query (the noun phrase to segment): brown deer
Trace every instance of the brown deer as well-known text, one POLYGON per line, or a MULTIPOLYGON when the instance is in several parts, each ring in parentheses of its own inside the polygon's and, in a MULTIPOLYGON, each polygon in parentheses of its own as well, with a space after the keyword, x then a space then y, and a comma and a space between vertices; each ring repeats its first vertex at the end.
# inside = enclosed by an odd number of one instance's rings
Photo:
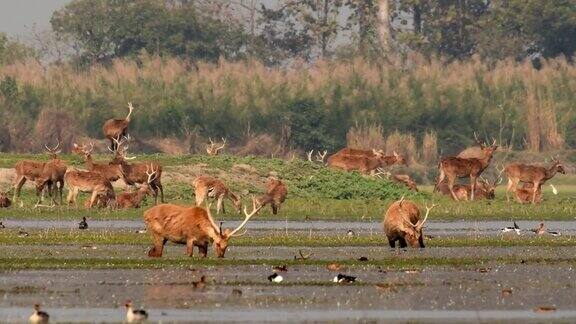
POLYGON ((476 180, 488 166, 492 158, 493 154, 497 148, 495 139, 491 146, 486 146, 482 145, 481 148, 484 155, 482 159, 472 158, 447 157, 442 159, 439 164, 439 176, 434 191, 436 191, 439 184, 447 177, 449 188, 453 198, 459 200, 454 191, 453 188, 456 178, 470 177, 470 196, 472 201, 474 199, 476 188, 476 180))
MULTIPOLYGON (((515 192, 514 193, 517 200, 518 201, 523 204, 526 203, 531 203, 534 195, 534 188, 532 183, 524 183, 523 187, 521 188, 516 188, 515 192)), ((542 195, 541 188, 541 184, 536 191, 535 200, 534 198, 534 203, 537 204, 541 203, 542 195)))
POLYGON ((93 161, 92 154, 94 146, 91 141, 89 146, 85 145, 79 145, 73 142, 73 147, 72 152, 83 156, 86 168, 89 171, 99 173, 105 177, 108 181, 113 182, 118 180, 123 177, 122 169, 118 164, 106 163, 97 163, 93 161))
POLYGON ((131 120, 130 117, 132 112, 134 108, 131 102, 128 102, 128 107, 129 111, 127 116, 123 119, 110 119, 106 121, 103 125, 103 131, 105 138, 109 140, 113 149, 117 148, 116 147, 116 142, 113 140, 115 139, 127 136, 128 132, 128 127, 131 120))
POLYGON ((276 215, 281 205, 285 200, 288 192, 285 184, 281 181, 271 176, 268 180, 266 187, 266 193, 256 199, 256 203, 261 207, 267 204, 271 204, 272 211, 274 215, 276 215))
POLYGON ((76 204, 77 197, 80 192, 87 192, 91 193, 90 203, 87 207, 92 208, 99 199, 98 196, 100 195, 108 199, 109 203, 115 200, 114 190, 109 180, 99 173, 88 171, 70 170, 65 173, 65 182, 68 189, 68 196, 67 198, 68 204, 76 204))
POLYGON ((385 233, 389 242, 390 247, 394 248, 398 240, 400 248, 406 248, 408 243, 412 247, 416 247, 425 248, 422 230, 430 211, 438 205, 433 204, 431 207, 426 206, 426 213, 424 219, 421 219, 420 215, 420 211, 418 207, 414 202, 406 200, 405 201, 403 196, 399 201, 392 203, 385 214, 383 224, 385 233))
POLYGON ((225 198, 230 199, 235 209, 240 213, 242 205, 240 197, 228 189, 226 185, 221 180, 207 176, 199 176, 192 182, 195 189, 195 194, 196 206, 201 206, 206 198, 212 198, 217 200, 217 215, 221 210, 224 214, 225 212, 223 201, 225 198))
POLYGON ((91 208, 90 205, 92 202, 91 197, 84 202, 84 207, 87 209, 96 208, 100 209, 110 207, 115 207, 113 201, 109 199, 106 195, 98 194, 95 201, 92 206, 91 208))
MULTIPOLYGON (((553 159, 553 164, 548 168, 538 166, 516 163, 508 164, 505 169, 506 174, 509 180, 506 192, 507 201, 509 201, 509 191, 515 191, 520 181, 530 183, 532 182, 533 188, 538 188, 548 180, 555 176, 556 173, 560 173, 565 174, 564 164, 556 159, 553 159)), ((535 203, 538 190, 532 190, 532 203, 535 203)))
POLYGON ((126 209, 133 208, 139 208, 141 203, 147 194, 153 196, 153 191, 151 190, 150 183, 154 182, 156 172, 151 165, 150 170, 147 169, 146 173, 148 178, 146 183, 142 184, 137 192, 124 192, 118 195, 116 201, 118 207, 126 209))
POLYGON ((116 145, 115 156, 110 165, 119 165, 122 172, 122 177, 126 184, 132 186, 138 184, 146 184, 148 179, 147 170, 151 167, 156 173, 154 179, 149 185, 153 192, 154 199, 156 205, 159 191, 161 196, 161 202, 164 203, 163 187, 161 182, 162 170, 162 166, 155 162, 130 163, 126 162, 135 158, 136 157, 127 157, 128 146, 126 142, 130 138, 126 137, 122 140, 115 139, 116 145))
MULTIPOLYGON (((495 199, 495 189, 502 181, 502 174, 505 168, 497 169, 499 172, 495 178, 494 182, 490 182, 481 176, 478 185, 475 189, 475 197, 480 199, 484 199, 491 200, 495 199)), ((460 200, 469 200, 471 197, 471 185, 456 184, 452 187, 459 201, 460 200)), ((440 183, 437 187, 437 191, 444 195, 451 195, 450 189, 446 180, 440 183)))
POLYGON ((411 190, 417 192, 420 190, 418 190, 416 182, 408 175, 404 174, 396 174, 391 176, 392 181, 402 184, 406 186, 411 190))
POLYGON ((181 206, 170 204, 164 204, 158 205, 147 210, 144 214, 144 219, 148 230, 152 235, 154 245, 148 252, 148 257, 162 257, 164 245, 168 241, 179 244, 186 244, 186 254, 192 258, 193 252, 194 245, 198 247, 202 257, 207 257, 208 243, 213 242, 216 254, 219 258, 223 258, 229 243, 229 239, 237 235, 244 235, 242 234, 237 234, 247 223, 262 207, 257 205, 253 198, 253 209, 251 213, 248 213, 246 207, 244 209, 245 219, 236 229, 232 230, 228 229, 222 230, 221 226, 217 226, 210 212, 210 204, 206 209, 199 207, 181 206))
POLYGON ((37 202, 37 206, 41 204, 43 200, 43 194, 45 187, 52 198, 53 203, 56 203, 56 191, 59 195, 61 205, 62 201, 64 182, 64 176, 67 170, 67 166, 65 162, 58 158, 58 154, 62 151, 58 149, 60 144, 58 140, 57 144, 54 148, 50 148, 45 144, 45 148, 51 157, 50 161, 45 163, 40 177, 35 180, 37 191, 40 191, 39 201, 37 202))
POLYGON ((379 150, 373 149, 371 150, 357 149, 346 147, 337 152, 329 157, 328 160, 329 160, 333 157, 340 155, 356 155, 372 157, 381 157, 385 156, 384 152, 383 150, 379 150))
POLYGON ((9 190, 4 189, 0 191, 0 208, 7 208, 11 206, 12 202, 10 198, 8 196, 9 192, 14 188, 12 187, 8 189, 9 190))
POLYGON ((347 171, 358 170, 364 174, 368 174, 379 168, 389 166, 393 164, 406 164, 406 161, 404 157, 394 152, 394 156, 381 156, 376 154, 371 156, 365 155, 348 155, 344 154, 331 156, 328 160, 328 164, 330 167, 342 169, 347 171))
MULTIPOLYGON (((44 167, 47 162, 43 162, 24 160, 16 163, 15 166, 15 171, 16 175, 15 180, 13 202, 16 202, 17 198, 19 198, 21 193, 21 189, 24 184, 28 180, 35 182, 43 177, 44 167)), ((51 151, 46 144, 45 147, 47 152, 52 159, 57 159, 57 154, 61 151, 51 151)), ((44 186, 39 186, 36 182, 36 193, 39 198, 42 193, 44 186)), ((44 183, 41 180, 40 183, 44 183)))
POLYGON ((226 138, 222 138, 222 142, 221 146, 218 147, 217 144, 214 143, 211 138, 209 138, 210 144, 206 149, 207 153, 212 156, 217 156, 221 150, 225 147, 226 142, 226 138))

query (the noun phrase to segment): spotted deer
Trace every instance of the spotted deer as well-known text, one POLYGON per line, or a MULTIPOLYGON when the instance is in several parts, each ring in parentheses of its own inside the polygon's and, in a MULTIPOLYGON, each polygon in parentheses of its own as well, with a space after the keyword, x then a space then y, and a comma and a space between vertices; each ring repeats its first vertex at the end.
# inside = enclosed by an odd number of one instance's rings
MULTIPOLYGON (((517 163, 513 163, 509 164, 505 167, 505 171, 508 178, 508 184, 506 192, 507 199, 509 202, 509 191, 516 191, 519 182, 532 183, 533 188, 538 188, 548 180, 555 176, 558 173, 566 174, 563 163, 554 158, 551 166, 547 168, 539 166, 529 165, 517 163)), ((538 193, 538 190, 532 190, 532 204, 536 203, 536 197, 538 193)), ((519 198, 518 202, 522 202, 519 198)))
POLYGON ((201 206, 205 199, 210 198, 217 200, 217 215, 221 211, 225 213, 224 205, 223 203, 224 199, 229 199, 239 214, 240 214, 242 205, 240 197, 227 188, 227 187, 221 180, 207 176, 199 176, 192 182, 195 190, 195 194, 196 206, 201 206))
POLYGON ((56 204, 56 192, 59 196, 59 203, 62 205, 64 181, 64 177, 67 170, 67 166, 65 162, 58 157, 58 155, 61 151, 59 148, 60 144, 58 140, 57 144, 54 148, 50 148, 45 144, 45 149, 51 155, 51 160, 44 164, 40 177, 35 180, 36 187, 40 194, 39 199, 36 205, 38 206, 42 203, 44 196, 44 191, 47 191, 52 198, 53 203, 56 204))
POLYGON ((69 205, 76 204, 77 197, 80 191, 81 192, 91 193, 90 203, 87 207, 92 208, 98 200, 98 196, 100 195, 108 199, 110 203, 116 200, 114 190, 109 180, 99 173, 90 171, 68 170, 65 175, 65 182, 68 189, 68 196, 67 200, 69 205))
MULTIPOLYGON (((22 187, 26 182, 28 180, 35 183, 36 194, 40 199, 44 186, 38 184, 44 184, 43 178, 44 174, 44 168, 47 162, 43 162, 26 160, 22 160, 15 164, 15 170, 16 176, 15 178, 13 202, 16 202, 20 196, 22 187)), ((54 151, 45 145, 46 150, 52 160, 58 160, 57 155, 61 152, 56 148, 54 151)))

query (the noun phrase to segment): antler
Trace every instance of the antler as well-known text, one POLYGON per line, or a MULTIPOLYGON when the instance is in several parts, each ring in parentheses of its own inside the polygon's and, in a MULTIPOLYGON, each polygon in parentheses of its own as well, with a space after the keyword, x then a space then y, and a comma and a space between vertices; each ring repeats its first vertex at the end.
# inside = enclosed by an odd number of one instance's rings
POLYGON ((323 163, 324 163, 325 156, 327 155, 327 150, 324 150, 322 154, 319 153, 321 152, 317 152, 316 159, 318 162, 323 163))
POLYGON ((131 114, 134 108, 132 105, 132 102, 128 102, 128 106, 129 112, 126 118, 126 120, 128 120, 129 122, 131 114))
POLYGON ((425 205, 426 211, 426 212, 425 216, 423 220, 418 222, 417 225, 417 227, 422 227, 426 221, 429 215, 429 212, 434 208, 438 206, 437 204, 434 204, 430 207, 427 206, 429 205, 425 205))
POLYGON ((216 152, 217 152, 225 147, 226 142, 226 138, 222 137, 222 145, 220 147, 216 148, 216 152))
POLYGON ((307 155, 308 161, 312 162, 312 155, 314 151, 315 150, 312 150, 308 152, 307 155))
POLYGON ((497 169, 498 173, 496 177, 494 182, 494 186, 502 182, 502 175, 505 170, 505 169, 503 166, 501 169, 497 167, 496 166, 496 171, 497 169))
POLYGON ((147 167, 146 173, 148 177, 147 182, 149 184, 155 180, 156 179, 156 175, 158 170, 154 170, 153 164, 151 162, 150 165, 150 169, 147 164, 146 169, 147 167), (153 172, 148 172, 151 171, 153 172))
POLYGON ((221 226, 222 228, 222 224, 221 222, 220 227, 217 226, 212 217, 211 212, 211 207, 212 203, 207 203, 206 210, 208 218, 214 229, 220 234, 222 233, 221 226))
POLYGON ((382 174, 383 175, 387 178, 389 178, 391 174, 390 172, 384 170, 383 168, 379 167, 376 169, 376 173, 374 173, 374 176, 380 178, 382 178, 382 174))
POLYGON ((45 144, 45 147, 47 151, 53 154, 58 154, 62 151, 60 150, 58 150, 60 143, 58 139, 57 138, 57 143, 56 145, 53 149, 49 148, 47 144, 45 144))
POLYGON ((94 148, 94 146, 92 142, 90 142, 90 147, 89 149, 85 149, 85 154, 91 154, 94 148))
POLYGON ((235 229, 229 234, 230 237, 233 236, 240 230, 245 226, 252 216, 254 216, 263 206, 264 205, 256 206, 258 205, 255 198, 253 197, 252 196, 253 208, 252 213, 248 213, 247 210, 246 205, 244 208, 245 220, 235 229))

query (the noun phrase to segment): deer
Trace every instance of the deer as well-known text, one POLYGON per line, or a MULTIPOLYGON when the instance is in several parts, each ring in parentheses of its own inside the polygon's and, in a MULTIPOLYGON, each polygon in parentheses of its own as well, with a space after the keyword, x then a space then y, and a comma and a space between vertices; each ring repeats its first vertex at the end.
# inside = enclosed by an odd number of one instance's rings
POLYGON ((266 193, 260 197, 256 198, 256 203, 260 206, 264 206, 270 203, 272 210, 273 214, 276 215, 281 205, 285 200, 288 192, 286 187, 284 183, 280 180, 274 177, 269 177, 266 187, 266 193))
POLYGON ((446 178, 447 178, 450 191, 454 200, 459 200, 453 189, 455 181, 457 177, 470 177, 470 193, 471 200, 474 200, 477 179, 488 166, 492 158, 493 154, 497 148, 496 141, 495 139, 491 146, 481 146, 483 156, 481 159, 475 158, 470 158, 448 157, 441 159, 438 167, 439 169, 439 176, 434 191, 436 191, 440 183, 446 178))
MULTIPOLYGON (((514 192, 515 196, 517 200, 518 201, 523 204, 526 203, 530 203, 532 202, 532 198, 534 195, 534 191, 535 191, 532 183, 524 183, 523 187, 521 188, 516 188, 514 192)), ((537 204, 541 203, 542 196, 541 185, 537 188, 534 201, 536 205, 537 204)))
POLYGON ((396 174, 391 176, 391 179, 396 182, 402 184, 406 186, 411 190, 412 190, 416 192, 420 191, 418 190, 416 182, 408 175, 404 174, 396 174))
POLYGON ((146 195, 152 195, 154 194, 149 184, 154 181, 156 175, 156 171, 151 164, 150 170, 146 170, 147 177, 147 182, 141 185, 137 192, 124 192, 118 195, 116 199, 117 207, 127 209, 132 208, 139 208, 142 202, 146 195))
POLYGON ((68 189, 68 195, 67 200, 69 205, 76 204, 77 197, 79 192, 87 192, 91 193, 90 203, 89 203, 88 208, 92 208, 99 200, 98 196, 100 195, 108 199, 108 206, 113 201, 115 201, 115 195, 114 190, 109 180, 105 178, 102 174, 90 171, 68 170, 65 175, 65 182, 68 189))
POLYGON ((8 189, 6 189, 0 190, 0 208, 9 208, 12 204, 12 202, 8 195, 9 195, 9 192, 14 188, 12 187, 8 189))
POLYGON ((240 197, 227 188, 227 187, 221 180, 207 176, 199 176, 192 182, 195 190, 195 194, 196 206, 201 206, 205 199, 210 198, 216 199, 217 203, 217 214, 220 214, 220 211, 225 212, 223 201, 225 198, 230 200, 239 214, 240 214, 242 205, 240 197))
POLYGON ((371 150, 357 149, 346 147, 337 152, 331 156, 330 155, 329 159, 335 156, 342 155, 356 155, 372 157, 377 156, 377 157, 381 157, 385 156, 384 151, 382 150, 373 149, 371 150))
MULTIPOLYGON (((39 198, 41 196, 44 186, 39 185, 38 183, 44 183, 41 181, 36 181, 43 178, 44 167, 47 162, 42 162, 26 160, 16 162, 15 167, 15 171, 16 175, 14 185, 15 190, 12 201, 16 202, 17 198, 19 198, 21 193, 21 187, 25 184, 27 180, 35 182, 36 194, 39 198)), ((45 146, 47 152, 53 161, 57 159, 57 154, 61 152, 55 148, 57 150, 53 151, 46 145, 45 146)))
POLYGON ((36 205, 38 206, 42 203, 44 190, 46 188, 54 204, 56 203, 56 193, 58 193, 60 198, 60 204, 62 204, 62 198, 64 183, 64 176, 67 170, 67 166, 65 162, 57 157, 61 150, 59 150, 60 143, 59 140, 54 148, 49 148, 47 144, 45 146, 46 151, 47 151, 52 159, 44 164, 40 177, 35 180, 37 190, 40 194, 39 199, 36 205))
MULTIPOLYGON (((488 180, 481 176, 478 185, 475 189, 475 197, 480 199, 484 199, 491 200, 495 199, 495 189, 502 181, 502 173, 504 172, 504 168, 495 168, 499 171, 495 178, 494 182, 489 182, 488 180)), ((463 184, 456 184, 452 187, 459 201, 460 200, 469 200, 471 197, 471 186, 463 184)), ((437 187, 437 191, 444 195, 451 195, 450 189, 446 180, 440 183, 437 187)))
MULTIPOLYGON (((517 186, 520 181, 527 183, 532 183, 533 188, 538 188, 548 180, 554 177, 558 173, 566 174, 563 163, 556 159, 553 159, 552 164, 549 168, 538 166, 515 163, 508 164, 505 168, 505 171, 508 178, 508 184, 506 192, 507 201, 509 201, 509 191, 516 191, 517 186)), ((532 190, 532 203, 536 203, 536 196, 539 190, 532 190)))
POLYGON ((77 143, 73 143, 73 147, 72 152, 83 156, 86 168, 89 171, 99 173, 105 177, 108 181, 113 182, 118 180, 123 177, 122 168, 117 164, 105 163, 98 163, 94 162, 92 155, 93 150, 94 146, 92 142, 90 142, 89 146, 85 145, 78 145, 77 143))
POLYGON ((430 207, 426 206, 426 213, 424 219, 421 219, 419 207, 413 201, 405 200, 403 196, 401 199, 391 204, 385 214, 383 224, 384 231, 386 235, 391 248, 395 248, 397 240, 399 243, 400 248, 406 248, 408 244, 412 247, 416 247, 425 248, 424 239, 422 230, 431 210, 438 205, 434 204, 430 207))
POLYGON ((134 108, 131 102, 128 102, 128 107, 129 111, 125 119, 109 119, 104 123, 102 128, 105 138, 109 140, 113 149, 115 149, 116 145, 115 139, 129 135, 128 134, 128 127, 131 120, 131 115, 134 108))
POLYGON ((248 222, 262 207, 257 205, 255 199, 253 199, 253 210, 249 214, 246 207, 244 207, 245 220, 234 230, 227 229, 223 230, 221 224, 217 226, 211 214, 210 209, 211 205, 209 204, 206 209, 198 206, 180 206, 172 204, 161 204, 153 207, 144 212, 144 218, 148 231, 152 234, 153 246, 148 252, 148 257, 162 257, 164 245, 168 241, 178 244, 186 244, 186 254, 192 258, 194 246, 198 247, 200 253, 202 257, 207 257, 208 243, 213 242, 215 252, 218 258, 223 258, 227 249, 229 241, 232 237, 243 235, 238 233, 248 222))
POLYGON ((115 141, 117 145, 115 150, 108 148, 113 151, 115 155, 113 159, 110 163, 112 165, 118 165, 120 168, 123 180, 128 185, 143 184, 147 183, 148 179, 147 171, 150 166, 156 173, 151 183, 148 183, 153 192, 155 204, 157 204, 158 193, 160 193, 162 203, 165 202, 161 180, 162 170, 162 166, 156 162, 128 163, 128 161, 137 158, 135 157, 128 157, 127 152, 129 147, 127 142, 130 138, 125 136, 121 141, 118 137, 115 141))
POLYGON ((222 138, 222 142, 221 146, 218 147, 217 144, 214 143, 211 138, 209 138, 210 144, 206 149, 208 155, 213 156, 217 156, 221 150, 225 147, 226 141, 226 140, 223 136, 222 138))
POLYGON ((371 156, 365 155, 348 155, 344 154, 330 157, 328 164, 330 167, 342 169, 347 171, 358 170, 362 173, 365 174, 373 173, 376 169, 392 165, 393 164, 406 164, 406 161, 404 157, 394 152, 394 155, 390 156, 381 156, 376 154, 371 156))

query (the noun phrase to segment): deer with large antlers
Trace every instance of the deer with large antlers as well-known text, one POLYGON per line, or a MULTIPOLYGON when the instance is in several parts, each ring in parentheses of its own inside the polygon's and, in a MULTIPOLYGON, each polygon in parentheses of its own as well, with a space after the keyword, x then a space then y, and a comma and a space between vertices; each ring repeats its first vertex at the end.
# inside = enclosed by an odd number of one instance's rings
MULTIPOLYGON (((38 197, 41 197, 42 191, 45 186, 39 185, 37 181, 43 179, 44 172, 44 168, 47 162, 42 162, 34 161, 25 160, 15 163, 15 172, 16 174, 14 187, 15 189, 13 199, 14 203, 20 196, 22 187, 26 182, 28 180, 36 183, 36 193, 38 197)), ((60 151, 57 150, 53 151, 46 145, 45 147, 48 153, 52 160, 58 159, 57 155, 60 151)), ((44 183, 43 181, 39 181, 40 185, 44 183)))
POLYGON ((129 111, 125 119, 110 119, 106 121, 103 125, 103 131, 105 138, 109 140, 113 149, 115 149, 117 144, 114 140, 128 135, 128 127, 131 120, 131 114, 134 108, 131 102, 128 102, 128 107, 129 111))
MULTIPOLYGON (((506 174, 509 180, 506 192, 507 201, 509 201, 509 191, 516 191, 519 182, 532 183, 532 188, 541 188, 539 187, 558 173, 565 174, 564 164, 555 158, 552 165, 547 168, 539 166, 529 165, 517 163, 508 164, 505 169, 506 174)), ((532 190, 532 204, 536 203, 536 197, 539 190, 532 190)), ((522 202, 519 198, 518 202, 522 202)))
POLYGON ((108 181, 113 182, 118 180, 123 177, 122 169, 118 164, 102 163, 96 163, 93 158, 92 154, 94 147, 93 143, 91 141, 89 146, 84 144, 80 145, 73 143, 72 152, 81 155, 84 159, 85 165, 87 170, 94 172, 99 173, 105 177, 108 181))
POLYGON ((273 177, 269 177, 266 187, 266 193, 255 200, 259 206, 264 206, 270 203, 272 210, 273 214, 276 215, 281 205, 285 200, 287 196, 288 191, 285 185, 282 181, 277 179, 273 177))
POLYGON ((396 246, 396 242, 399 242, 400 248, 405 248, 408 244, 412 247, 417 247, 424 248, 423 227, 432 209, 438 205, 434 204, 430 207, 426 206, 426 213, 424 219, 421 219, 419 207, 414 202, 406 200, 402 197, 399 201, 392 203, 388 209, 384 217, 384 231, 389 242, 390 247, 394 248, 396 246))
POLYGON ((90 208, 94 207, 100 196, 107 198, 109 203, 108 205, 115 201, 115 195, 114 190, 109 180, 99 173, 88 171, 70 170, 65 173, 65 182, 68 189, 68 196, 67 198, 68 204, 76 204, 77 197, 80 191, 81 192, 91 193, 90 202, 88 206, 90 208))
POLYGON ((483 156, 481 159, 475 158, 470 158, 448 157, 442 159, 439 164, 439 176, 434 191, 436 191, 440 183, 446 178, 447 178, 450 191, 454 200, 459 200, 453 189, 456 178, 470 177, 470 193, 471 200, 474 200, 476 187, 476 180, 488 166, 492 158, 493 154, 497 150, 496 140, 494 140, 493 144, 489 146, 481 146, 483 156))
POLYGON ((155 204, 157 203, 158 194, 160 193, 162 203, 164 203, 163 187, 161 182, 162 170, 162 166, 155 162, 128 163, 128 161, 137 158, 135 157, 128 157, 127 152, 129 147, 127 142, 130 138, 126 137, 121 140, 119 139, 115 139, 116 144, 116 149, 112 151, 116 154, 115 155, 110 165, 119 165, 122 172, 122 177, 126 184, 132 186, 138 184, 142 184, 148 183, 151 188, 153 193, 155 204), (148 179, 147 171, 150 167, 155 171, 155 175, 153 179, 149 184, 148 179))
POLYGON ((153 166, 151 165, 149 170, 147 169, 146 173, 148 177, 147 182, 141 185, 137 192, 124 192, 118 195, 116 201, 119 208, 129 209, 130 208, 139 208, 144 198, 148 195, 152 195, 154 194, 149 184, 155 180, 157 170, 154 170, 153 166))
POLYGON ((40 193, 39 201, 37 202, 37 206, 42 203, 44 194, 44 189, 46 189, 52 198, 53 203, 56 203, 56 193, 58 193, 60 199, 60 203, 62 205, 64 181, 64 177, 67 170, 67 166, 65 162, 58 158, 58 154, 62 151, 58 149, 60 144, 58 140, 57 144, 54 148, 50 148, 46 144, 45 148, 51 157, 50 161, 45 163, 40 177, 35 180, 37 189, 40 193))
POLYGON ((226 141, 226 140, 223 136, 222 140, 222 144, 219 146, 215 143, 213 142, 211 138, 209 138, 210 144, 206 149, 207 153, 212 156, 217 156, 221 150, 225 147, 226 141))
POLYGON ((213 242, 216 254, 219 258, 223 258, 227 248, 230 238, 244 234, 237 234, 247 223, 263 206, 257 206, 256 202, 253 198, 253 209, 251 213, 248 213, 246 207, 244 209, 245 219, 236 229, 232 230, 228 229, 222 230, 221 226, 217 226, 210 212, 210 205, 206 208, 181 206, 170 204, 164 204, 158 205, 148 210, 144 214, 144 219, 148 230, 151 234, 153 239, 153 246, 148 253, 148 257, 162 257, 164 245, 168 241, 179 244, 186 244, 186 254, 191 257, 195 246, 199 248, 200 253, 202 257, 206 257, 209 243, 213 242))
POLYGON ((217 215, 221 211, 225 213, 224 205, 223 203, 224 199, 229 199, 239 214, 240 214, 242 205, 240 197, 231 191, 221 180, 207 176, 199 176, 192 182, 195 189, 195 194, 196 206, 201 206, 205 199, 210 198, 217 200, 217 215))

